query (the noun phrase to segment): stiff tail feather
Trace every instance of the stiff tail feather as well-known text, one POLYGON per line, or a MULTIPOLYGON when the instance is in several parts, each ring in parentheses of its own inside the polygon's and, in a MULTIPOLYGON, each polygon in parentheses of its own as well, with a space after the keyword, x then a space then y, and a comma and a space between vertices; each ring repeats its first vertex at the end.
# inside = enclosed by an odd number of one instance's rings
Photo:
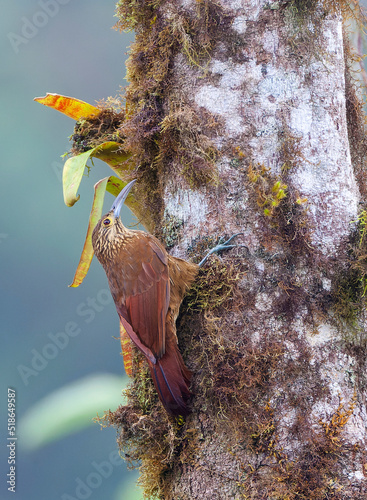
POLYGON ((188 400, 191 394, 189 388, 191 373, 184 364, 181 356, 175 343, 171 343, 168 349, 166 347, 166 352, 161 359, 157 360, 155 364, 149 362, 150 371, 160 399, 167 412, 173 415, 179 415, 184 416, 188 415, 190 411, 187 405, 188 400))

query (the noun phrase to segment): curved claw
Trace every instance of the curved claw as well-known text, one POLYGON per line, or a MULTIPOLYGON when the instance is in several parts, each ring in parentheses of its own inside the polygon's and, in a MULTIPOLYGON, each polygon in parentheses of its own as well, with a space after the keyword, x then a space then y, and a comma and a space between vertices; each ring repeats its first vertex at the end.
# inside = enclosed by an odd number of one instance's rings
POLYGON ((217 245, 209 251, 205 257, 198 263, 199 267, 201 267, 206 261, 211 254, 221 252, 219 251, 227 250, 233 248, 237 246, 236 244, 229 245, 228 243, 230 243, 233 239, 239 235, 244 234, 241 232, 233 235, 226 241, 223 243, 217 245))
MULTIPOLYGON (((222 244, 225 245, 226 245, 236 237, 239 235, 243 235, 244 233, 242 232, 238 232, 240 233, 237 233, 231 236, 227 241, 222 244)), ((231 247, 234 247, 238 245, 236 245, 231 245, 231 247)))

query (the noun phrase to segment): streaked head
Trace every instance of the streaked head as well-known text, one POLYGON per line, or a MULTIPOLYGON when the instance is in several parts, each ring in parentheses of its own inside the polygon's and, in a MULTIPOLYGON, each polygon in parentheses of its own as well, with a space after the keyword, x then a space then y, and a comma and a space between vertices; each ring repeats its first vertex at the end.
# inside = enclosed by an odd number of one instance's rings
POLYGON ((118 243, 119 238, 126 230, 120 218, 120 211, 128 195, 136 180, 133 180, 124 187, 116 198, 110 210, 107 214, 103 215, 94 228, 92 236, 92 243, 94 251, 98 259, 106 253, 106 257, 112 253, 118 243))

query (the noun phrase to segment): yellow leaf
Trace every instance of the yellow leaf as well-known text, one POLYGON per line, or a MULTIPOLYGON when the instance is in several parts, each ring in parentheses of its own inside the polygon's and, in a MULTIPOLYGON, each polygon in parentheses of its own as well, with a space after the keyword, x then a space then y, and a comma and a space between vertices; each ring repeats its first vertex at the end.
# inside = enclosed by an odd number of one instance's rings
POLYGON ((70 287, 78 287, 84 279, 89 269, 94 253, 92 243, 92 236, 93 230, 98 221, 101 217, 103 208, 104 197, 106 190, 107 183, 110 178, 106 177, 95 184, 94 189, 94 196, 88 226, 87 233, 81 257, 75 273, 73 281, 70 287))
POLYGON ((125 371, 128 376, 132 378, 132 355, 133 357, 132 348, 132 342, 125 329, 122 323, 120 321, 120 339, 122 352, 125 371))
POLYGON ((37 97, 33 100, 58 111, 75 120, 79 120, 82 118, 90 118, 98 115, 102 110, 83 101, 70 97, 52 93, 48 93, 43 97, 37 97))

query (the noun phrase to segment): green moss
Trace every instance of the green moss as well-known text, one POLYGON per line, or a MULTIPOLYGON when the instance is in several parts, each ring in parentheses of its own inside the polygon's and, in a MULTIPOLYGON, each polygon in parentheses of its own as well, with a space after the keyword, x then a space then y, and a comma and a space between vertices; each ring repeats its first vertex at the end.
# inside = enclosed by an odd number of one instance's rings
POLYGON ((194 312, 206 311, 207 312, 212 311, 226 304, 233 299, 235 286, 241 277, 241 272, 232 265, 227 263, 223 264, 217 256, 210 260, 210 265, 200 270, 197 278, 190 289, 185 299, 182 309, 187 309, 194 312))
POLYGON ((250 164, 248 171, 248 176, 249 184, 256 194, 256 203, 262 210, 264 216, 271 217, 277 213, 276 209, 281 205, 283 199, 288 195, 286 194, 288 186, 282 182, 279 176, 272 175, 270 169, 261 164, 254 165, 250 164))
POLYGON ((194 112, 188 104, 181 103, 177 108, 171 108, 169 112, 164 118, 161 123, 160 146, 159 161, 170 165, 170 175, 174 177, 178 175, 183 177, 191 188, 196 188, 209 183, 217 183, 217 177, 216 160, 218 159, 219 153, 217 149, 212 142, 203 131, 202 122, 209 124, 210 119, 215 127, 215 121, 207 112, 201 111, 201 116, 194 112))
POLYGON ((252 198, 265 217, 269 221, 270 232, 269 236, 264 236, 264 241, 268 237, 282 244, 282 247, 288 259, 292 260, 300 256, 305 256, 310 257, 313 251, 311 243, 311 230, 309 221, 307 215, 307 199, 301 197, 296 191, 289 189, 287 178, 287 172, 290 166, 295 167, 296 158, 299 159, 299 150, 289 149, 287 146, 287 156, 283 156, 286 161, 282 163, 288 167, 283 169, 280 175, 273 174, 270 169, 261 164, 254 165, 250 164, 248 168, 248 183, 252 193, 252 198))
POLYGON ((119 0, 116 5, 118 21, 116 27, 122 31, 130 31, 136 29, 142 29, 142 27, 148 27, 149 25, 154 23, 154 16, 156 10, 162 2, 162 0, 119 0))

